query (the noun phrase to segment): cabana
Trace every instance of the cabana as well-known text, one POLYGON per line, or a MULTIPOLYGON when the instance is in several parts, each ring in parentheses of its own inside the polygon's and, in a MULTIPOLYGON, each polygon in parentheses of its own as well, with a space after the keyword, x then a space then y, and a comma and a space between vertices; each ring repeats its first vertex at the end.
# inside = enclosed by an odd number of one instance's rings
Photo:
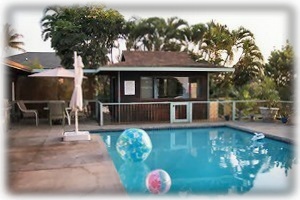
POLYGON ((168 52, 156 51, 152 52, 146 51, 123 51, 122 57, 120 62, 98 68, 98 75, 108 75, 110 78, 110 103, 105 103, 107 109, 103 113, 108 113, 111 122, 126 122, 126 120, 156 122, 164 121, 177 122, 189 122, 196 119, 207 119, 209 115, 209 110, 206 102, 209 98, 209 73, 234 72, 233 68, 208 64, 209 63, 200 63, 193 61, 186 52, 168 52))

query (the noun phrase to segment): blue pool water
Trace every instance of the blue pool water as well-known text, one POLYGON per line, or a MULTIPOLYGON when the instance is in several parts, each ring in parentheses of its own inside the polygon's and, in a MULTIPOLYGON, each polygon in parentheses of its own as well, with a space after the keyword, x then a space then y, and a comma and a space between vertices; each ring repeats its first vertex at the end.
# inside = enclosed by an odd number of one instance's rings
POLYGON ((175 129, 146 130, 152 142, 153 148, 146 161, 134 163, 123 161, 116 150, 116 142, 122 131, 103 132, 99 133, 105 143, 110 156, 112 159, 124 187, 129 194, 145 194, 149 193, 145 184, 145 180, 149 172, 156 169, 163 169, 170 175, 172 184, 168 194, 184 195, 195 194, 220 194, 267 193, 283 193, 290 192, 293 185, 293 177, 296 165, 296 158, 294 154, 293 145, 275 140, 265 138, 258 141, 252 141, 253 134, 224 126, 222 127, 175 129))

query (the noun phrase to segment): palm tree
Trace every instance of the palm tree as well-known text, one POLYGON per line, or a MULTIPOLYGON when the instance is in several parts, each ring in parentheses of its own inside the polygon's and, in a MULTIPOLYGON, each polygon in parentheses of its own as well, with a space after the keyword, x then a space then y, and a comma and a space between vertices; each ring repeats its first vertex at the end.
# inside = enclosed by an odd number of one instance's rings
POLYGON ((226 25, 222 25, 212 21, 207 23, 208 27, 207 31, 204 36, 203 55, 204 59, 211 63, 227 66, 232 64, 235 69, 234 74, 221 73, 212 75, 211 77, 212 85, 216 88, 222 88, 221 92, 215 95, 228 95, 232 89, 233 86, 237 87, 241 86, 258 77, 261 77, 262 73, 262 55, 255 43, 253 34, 248 30, 240 26, 237 30, 229 31, 226 25), (234 64, 232 63, 235 57, 239 60, 234 64), (236 53, 239 51, 242 52, 238 58, 236 53))
POLYGON ((140 43, 140 48, 145 51, 153 51, 159 49, 162 44, 160 40, 160 36, 162 33, 162 29, 164 25, 164 20, 161 18, 156 17, 152 17, 147 19, 143 19, 137 24, 136 29, 136 34, 139 45, 140 43))
POLYGON ((54 24, 57 20, 59 16, 60 10, 61 10, 60 7, 56 6, 48 6, 44 11, 44 17, 41 19, 42 35, 43 40, 45 41, 51 38, 52 36, 52 29, 54 29, 54 24))
POLYGON ((166 20, 165 27, 163 31, 163 45, 161 49, 161 50, 166 51, 180 51, 182 46, 182 42, 181 42, 184 29, 185 29, 188 27, 188 23, 184 20, 177 17, 171 17, 166 20))
POLYGON ((202 47, 204 52, 203 54, 205 60, 211 63, 225 65, 224 60, 225 62, 224 56, 226 59, 226 54, 231 56, 231 51, 228 50, 231 49, 232 45, 231 33, 230 32, 226 25, 222 25, 213 21, 212 21, 208 23, 207 24, 207 30, 205 34, 204 33, 204 38, 202 47))
POLYGON ((233 81, 235 85, 240 85, 240 86, 250 82, 252 80, 259 79, 263 74, 263 57, 258 47, 255 43, 253 39, 247 39, 243 41, 242 52, 242 53, 238 62, 234 65, 235 71, 233 75, 233 81))
POLYGON ((24 46, 24 42, 20 41, 20 37, 21 38, 24 36, 22 35, 14 32, 16 31, 10 27, 12 26, 8 24, 5 24, 4 31, 5 31, 4 35, 5 37, 5 41, 4 48, 6 52, 9 48, 10 48, 18 50, 23 52, 27 52, 26 51, 22 46, 24 46))
POLYGON ((183 20, 176 17, 173 17, 166 20, 162 18, 156 17, 149 17, 151 18, 143 19, 133 18, 127 22, 126 30, 127 34, 126 38, 127 40, 127 48, 130 49, 149 51, 178 51, 181 49, 180 42, 180 37, 181 33, 180 32, 183 27, 187 26, 187 22, 183 20))
POLYGON ((186 27, 181 31, 181 35, 180 39, 183 51, 189 52, 194 56, 196 60, 201 60, 202 58, 203 49, 202 48, 204 37, 205 34, 207 30, 207 26, 205 24, 201 23, 186 27))
MULTIPOLYGON (((233 30, 231 33, 231 39, 232 45, 230 50, 228 50, 228 52, 237 53, 238 51, 243 49, 243 44, 245 40, 250 39, 250 40, 254 39, 253 33, 250 31, 241 26, 241 27, 238 28, 238 30, 233 30)), ((226 63, 229 57, 225 59, 225 63, 226 63)))

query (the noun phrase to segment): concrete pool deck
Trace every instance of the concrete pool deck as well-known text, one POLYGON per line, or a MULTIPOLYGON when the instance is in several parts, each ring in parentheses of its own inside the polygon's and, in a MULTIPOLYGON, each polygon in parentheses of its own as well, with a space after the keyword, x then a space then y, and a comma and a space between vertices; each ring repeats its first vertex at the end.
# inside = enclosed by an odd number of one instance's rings
MULTIPOLYGON (((12 125, 6 133, 6 167, 5 171, 6 177, 5 190, 9 195, 18 196, 26 194, 36 194, 40 195, 57 194, 74 194, 78 196, 94 195, 120 195, 123 199, 126 193, 121 183, 117 172, 109 156, 104 143, 99 136, 92 134, 92 141, 62 142, 62 132, 75 129, 72 125, 63 127, 60 125, 55 125, 51 127, 46 123, 40 125, 36 128, 32 123, 12 124, 12 125)), ((198 126, 204 126, 227 125, 269 134, 296 143, 295 133, 295 125, 289 125, 278 123, 250 122, 203 122, 187 124, 149 124, 139 125, 135 124, 127 125, 108 125, 100 127, 96 122, 92 121, 79 123, 80 130, 110 130, 125 129, 130 127, 143 128, 150 128, 198 126)))

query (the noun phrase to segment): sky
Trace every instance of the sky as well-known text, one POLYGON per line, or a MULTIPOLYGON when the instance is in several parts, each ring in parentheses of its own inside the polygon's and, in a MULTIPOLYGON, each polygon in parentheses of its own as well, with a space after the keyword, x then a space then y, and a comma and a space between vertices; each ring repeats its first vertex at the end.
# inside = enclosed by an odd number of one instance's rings
MULTIPOLYGON (((176 16, 185 20, 191 25, 198 23, 206 23, 212 20, 221 24, 227 25, 228 28, 232 30, 242 26, 254 33, 256 43, 260 49, 266 61, 270 54, 275 49, 280 49, 285 45, 287 40, 293 42, 293 28, 295 23, 292 6, 286 5, 283 6, 269 5, 260 6, 256 5, 245 6, 241 5, 221 5, 217 6, 209 5, 196 5, 192 4, 180 5, 165 5, 161 6, 155 4, 148 6, 120 3, 103 3, 109 8, 113 8, 117 10, 127 19, 133 16, 145 18, 155 16, 167 18, 176 16)), ((50 40, 46 41, 42 41, 41 32, 40 21, 43 16, 43 10, 48 4, 27 4, 22 2, 19 6, 12 5, 6 10, 7 14, 7 20, 17 32, 23 35, 23 40, 25 43, 25 48, 27 52, 45 52, 54 51, 51 47, 50 40)), ((22 52, 13 51, 8 54, 17 54, 22 52)))

